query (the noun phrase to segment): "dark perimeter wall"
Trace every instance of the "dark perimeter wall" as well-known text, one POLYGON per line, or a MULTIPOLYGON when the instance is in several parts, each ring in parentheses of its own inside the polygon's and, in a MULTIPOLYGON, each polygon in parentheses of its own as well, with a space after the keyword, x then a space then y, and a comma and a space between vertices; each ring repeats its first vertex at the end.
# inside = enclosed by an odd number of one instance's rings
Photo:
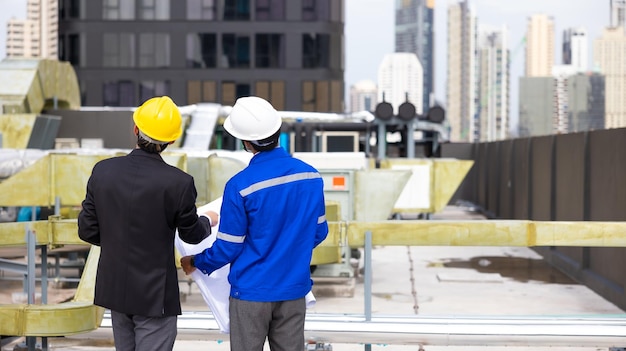
MULTIPOLYGON (((474 160, 475 164, 451 200, 468 200, 480 206, 494 218, 545 221, 626 221, 626 128, 516 139, 495 142, 471 144, 467 143, 451 143, 442 145, 442 156, 474 160)), ((536 251, 552 264, 626 311, 626 269, 626 248, 600 247, 535 247, 536 251)))

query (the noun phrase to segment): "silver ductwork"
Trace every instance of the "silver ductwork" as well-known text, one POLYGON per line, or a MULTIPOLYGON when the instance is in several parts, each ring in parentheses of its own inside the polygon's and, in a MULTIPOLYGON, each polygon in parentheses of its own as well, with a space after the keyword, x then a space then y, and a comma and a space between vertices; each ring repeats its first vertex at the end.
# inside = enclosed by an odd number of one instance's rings
MULTIPOLYGON (((390 315, 373 316, 369 321, 364 315, 346 314, 316 314, 307 314, 305 325, 305 337, 332 343, 365 344, 461 346, 544 346, 599 347, 623 347, 626 343, 626 319, 619 315, 614 318, 603 316, 567 316, 523 317, 491 316, 485 317, 390 315)), ((204 331, 207 339, 223 340, 229 336, 221 333, 211 312, 188 312, 178 317, 178 333, 204 331)), ((101 327, 111 327, 110 314, 106 313, 101 327)))

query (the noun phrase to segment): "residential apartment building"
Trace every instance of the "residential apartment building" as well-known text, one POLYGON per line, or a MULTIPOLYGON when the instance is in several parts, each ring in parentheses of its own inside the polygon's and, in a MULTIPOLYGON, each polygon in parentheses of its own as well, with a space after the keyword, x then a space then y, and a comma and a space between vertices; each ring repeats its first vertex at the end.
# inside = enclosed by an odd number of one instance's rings
POLYGON ((519 125, 518 127, 519 137, 527 137, 553 134, 553 127, 554 105, 553 97, 554 93, 554 79, 551 77, 520 77, 519 82, 519 125))
POLYGON ((431 98, 434 93, 435 50, 434 41, 434 16, 435 0, 396 0, 395 15, 395 52, 405 52, 414 53, 417 55, 423 69, 423 92, 422 105, 425 113, 431 104, 431 98))
POLYGON ((570 28, 565 30, 563 34, 562 53, 562 63, 566 65, 572 65, 577 72, 586 72, 589 68, 588 55, 589 57, 589 49, 587 32, 584 27, 579 27, 575 28, 570 28))
POLYGON ((60 0, 59 42, 61 47, 59 57, 72 63, 78 76, 83 106, 137 106, 153 95, 170 95, 178 105, 208 102, 232 105, 238 97, 254 94, 269 99, 278 110, 344 112, 344 0, 225 0, 221 1, 193 0, 155 0, 151 1, 129 0, 60 0))
POLYGON ((605 91, 605 128, 615 128, 626 127, 626 99, 623 98, 626 96, 626 36, 623 31, 622 27, 609 27, 604 29, 602 35, 594 41, 594 47, 593 51, 594 65, 605 78, 605 82, 606 86, 605 91))
POLYGON ((6 53, 6 57, 35 58, 49 58, 56 59, 58 54, 58 0, 28 0, 26 4, 27 14, 27 19, 10 19, 7 24, 6 53))
POLYGON ((577 73, 570 65, 565 66, 555 66, 554 77, 520 77, 520 93, 519 110, 520 114, 519 127, 519 137, 525 137, 569 133, 595 130, 604 128, 605 101, 605 78, 599 73, 577 73))
POLYGON ((568 93, 569 108, 568 115, 569 132, 577 132, 604 129, 605 107, 605 93, 606 85, 604 76, 597 73, 579 73, 574 76, 570 77, 568 93))
POLYGON ((576 75, 577 71, 577 67, 567 64, 569 65, 556 65, 552 67, 553 87, 553 93, 551 96, 554 108, 551 120, 553 133, 560 134, 568 133, 570 128, 568 114, 569 116, 570 95, 569 97, 570 80, 572 76, 576 75))
POLYGON ((626 0, 610 0, 610 27, 626 27, 626 0))
POLYGON ((526 38, 525 77, 547 77, 551 75, 552 66, 554 65, 554 44, 555 40, 554 23, 553 18, 545 14, 535 14, 528 18, 526 38))
POLYGON ((476 41, 476 17, 467 0, 463 0, 452 4, 448 8, 448 33, 447 44, 448 58, 446 103, 447 107, 446 117, 449 122, 450 132, 450 141, 457 142, 470 141, 471 136, 475 135, 476 104, 475 100, 476 88, 475 63, 476 57, 475 53, 476 41))
POLYGON ((370 80, 362 80, 357 82, 352 86, 350 88, 350 112, 354 112, 365 111, 374 112, 375 108, 378 103, 378 91, 376 83, 370 80))
POLYGON ((477 73, 476 112, 478 117, 474 119, 473 134, 470 141, 475 142, 493 141, 507 139, 509 135, 509 100, 510 90, 509 86, 510 72, 510 65, 509 61, 510 53, 508 46, 508 31, 504 26, 498 27, 483 25, 478 25, 478 31, 476 57, 477 63, 477 73))
POLYGON ((423 70, 420 62, 416 54, 412 53, 394 53, 385 55, 378 69, 378 102, 387 101, 393 106, 394 114, 398 114, 399 106, 405 102, 409 102, 415 106, 417 115, 423 113, 422 98, 423 80, 423 70))

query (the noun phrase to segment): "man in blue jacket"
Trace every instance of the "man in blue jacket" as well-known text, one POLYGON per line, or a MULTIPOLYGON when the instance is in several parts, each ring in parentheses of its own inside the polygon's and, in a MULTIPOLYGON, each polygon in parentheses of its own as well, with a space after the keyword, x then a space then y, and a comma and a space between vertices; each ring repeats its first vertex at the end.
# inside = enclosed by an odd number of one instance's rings
POLYGON ((228 133, 241 140, 246 150, 254 154, 248 166, 228 181, 224 190, 219 229, 213 246, 194 256, 186 256, 181 259, 181 264, 187 275, 197 268, 207 275, 230 262, 229 281, 231 285, 229 313, 230 317, 230 342, 232 351, 262 351, 267 337, 271 350, 301 350, 304 346, 305 297, 311 289, 310 264, 313 249, 327 237, 328 225, 325 218, 325 207, 322 177, 316 169, 302 161, 292 157, 278 144, 282 120, 270 103, 260 97, 242 97, 237 100, 223 127, 228 133))

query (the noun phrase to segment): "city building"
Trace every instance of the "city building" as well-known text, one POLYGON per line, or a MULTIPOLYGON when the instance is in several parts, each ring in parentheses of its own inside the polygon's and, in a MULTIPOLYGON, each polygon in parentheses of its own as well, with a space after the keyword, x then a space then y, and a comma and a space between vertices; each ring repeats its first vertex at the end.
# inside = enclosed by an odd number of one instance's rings
POLYGON ((415 106, 417 115, 423 113, 422 98, 422 94, 423 84, 422 80, 423 76, 423 69, 417 55, 413 53, 392 53, 384 56, 378 70, 378 102, 389 102, 393 107, 395 115, 397 114, 399 106, 403 103, 408 101, 415 106))
POLYGON ((623 31, 622 27, 610 27, 604 29, 602 35, 595 40, 593 52, 594 66, 605 78, 605 128, 615 128, 626 127, 626 101, 623 96, 626 96, 626 36, 623 31))
POLYGON ((503 140, 509 137, 509 100, 510 90, 509 86, 510 70, 510 51, 508 47, 508 35, 506 27, 496 27, 479 24, 477 42, 477 73, 476 112, 477 116, 474 120, 473 134, 470 141, 475 142, 503 140))
POLYGON ((446 117, 450 126, 450 140, 454 142, 470 141, 470 136, 474 134, 475 105, 476 83, 475 70, 476 24, 476 17, 467 0, 451 4, 448 8, 448 29, 447 48, 448 54, 447 67, 446 117))
POLYGON ((553 96, 554 94, 554 77, 520 77, 519 84, 519 137, 526 137, 555 134, 553 128, 554 106, 553 96))
POLYGON ((554 43, 555 41, 554 22, 553 18, 545 14, 536 14, 529 17, 527 26, 526 43, 525 76, 530 77, 547 77, 551 76, 551 70, 554 63, 554 43))
POLYGON ((569 82, 568 96, 569 106, 568 116, 569 132, 577 132, 604 129, 605 99, 605 77, 597 73, 579 73, 574 76, 570 77, 569 82))
POLYGON ((626 0, 610 0, 610 27, 621 27, 626 28, 626 0))
POLYGON ((56 59, 58 54, 58 0, 28 0, 26 4, 27 12, 27 19, 10 19, 7 24, 6 51, 6 57, 23 58, 49 58, 56 59))
POLYGON ((594 130, 604 129, 605 97, 605 78, 599 73, 580 73, 570 65, 554 66, 554 77, 520 77, 520 104, 519 137, 526 137, 555 134, 561 134, 594 130))
POLYGON ((231 0, 215 1, 193 0, 92 0, 86 1, 60 0, 59 42, 61 47, 58 58, 71 62, 78 76, 83 106, 136 106, 152 96, 168 94, 180 105, 208 102, 232 105, 238 97, 252 94, 266 98, 279 110, 330 112, 344 113, 344 0, 231 0))
POLYGON ((406 52, 415 53, 419 59, 423 69, 423 92, 422 105, 425 113, 433 103, 434 85, 434 58, 435 54, 434 37, 434 16, 435 0, 396 0, 395 25, 395 52, 406 52))
POLYGON ((375 82, 370 80, 362 80, 357 82, 352 86, 350 88, 350 112, 368 111, 371 112, 375 111, 375 108, 378 102, 378 90, 375 82))
POLYGON ((577 73, 577 68, 572 65, 556 65, 552 67, 553 87, 553 93, 551 96, 554 108, 552 119, 552 132, 558 134, 563 134, 569 132, 569 106, 570 102, 569 87, 569 79, 577 73))
POLYGON ((584 27, 579 27, 577 28, 570 28, 565 30, 563 34, 562 55, 562 64, 571 65, 579 72, 584 72, 588 71, 589 67, 588 61, 589 51, 587 32, 584 27))

